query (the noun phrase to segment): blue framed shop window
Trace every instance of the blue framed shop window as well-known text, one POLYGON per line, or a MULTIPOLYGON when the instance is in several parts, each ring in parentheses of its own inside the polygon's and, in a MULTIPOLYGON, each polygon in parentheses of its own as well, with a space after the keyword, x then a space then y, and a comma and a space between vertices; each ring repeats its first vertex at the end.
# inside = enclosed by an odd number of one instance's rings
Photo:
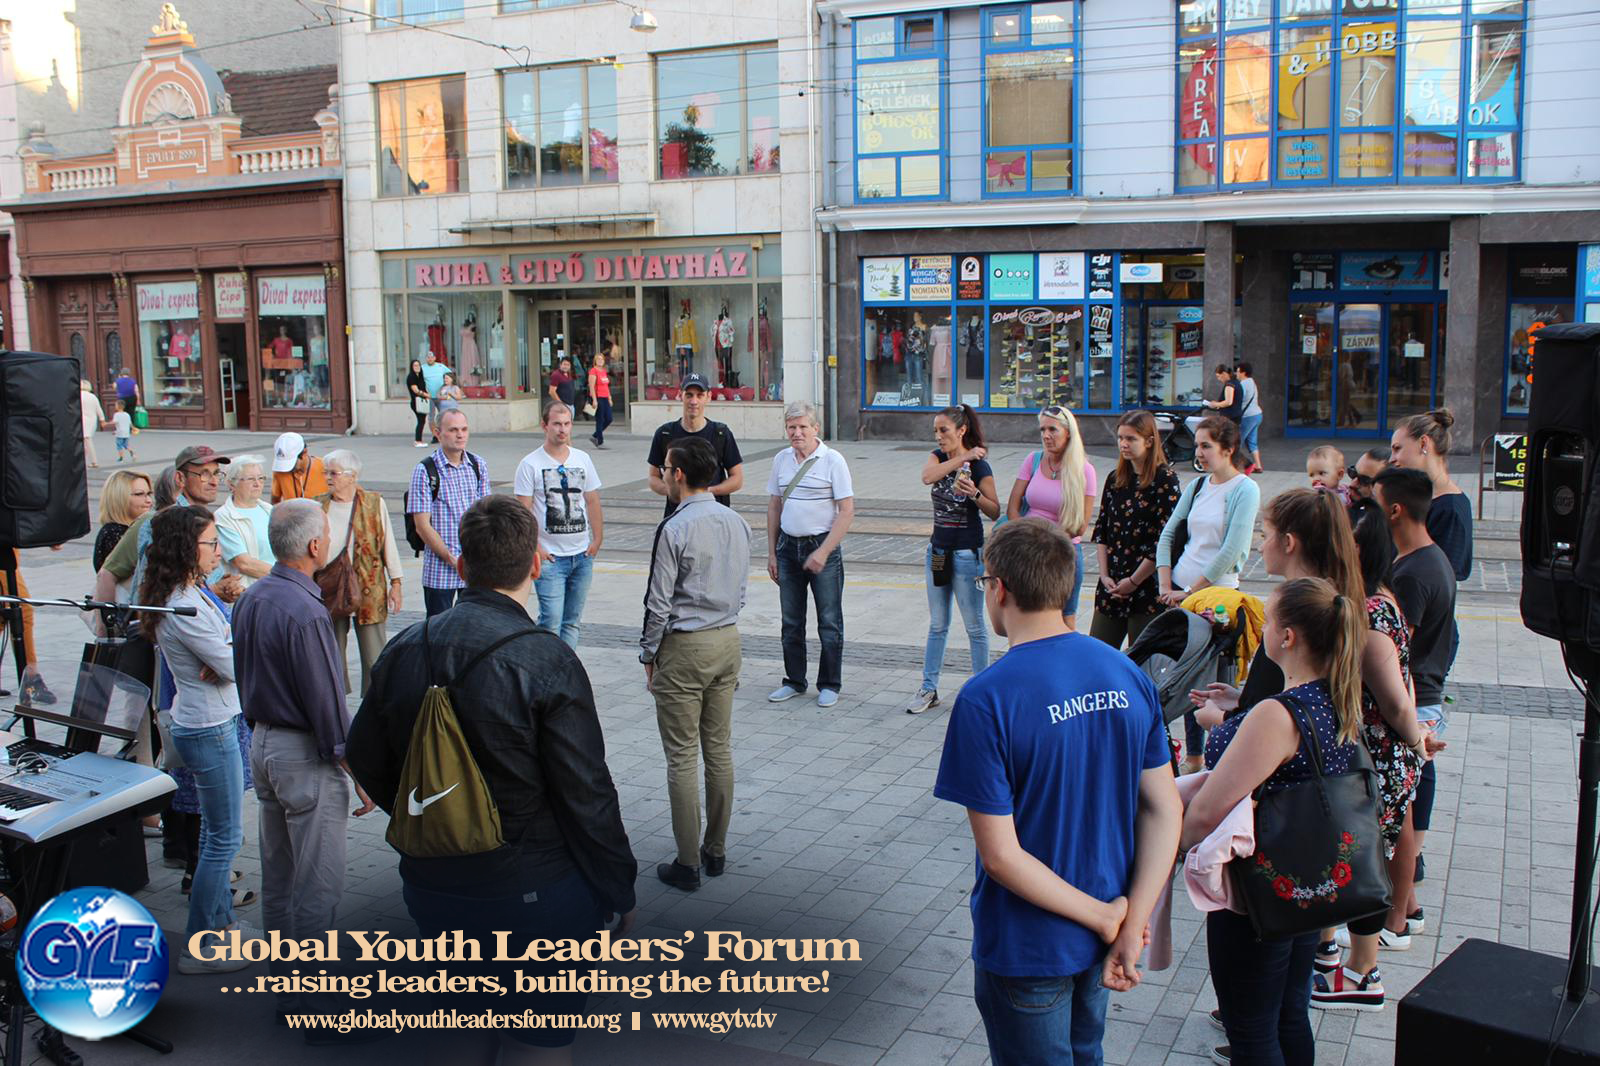
POLYGON ((1076 0, 1051 1, 985 10, 983 17, 983 94, 984 196, 1071 195, 1077 191, 1079 170, 1076 149, 1081 81, 1076 0))
POLYGON ((944 199, 947 194, 946 116, 948 95, 946 22, 943 12, 861 18, 852 25, 855 122, 853 128, 856 200, 927 201, 944 199))
POLYGON ((1519 179, 1526 6, 1524 0, 1397 0, 1383 6, 1262 0, 1234 3, 1199 0, 1179 6, 1176 77, 1178 108, 1176 187, 1181 193, 1269 186, 1433 184, 1513 182, 1519 179))
POLYGON ((861 260, 861 410, 935 410, 962 401, 985 411, 1037 411, 1059 402, 1079 413, 1113 414, 1123 409, 1116 385, 1123 373, 1120 346, 1121 293, 1118 252, 1068 252, 977 255, 951 254, 871 257, 861 260))
POLYGON ((1502 395, 1502 414, 1507 417, 1526 418, 1529 412, 1529 397, 1536 368, 1538 334, 1546 326, 1583 320, 1584 306, 1579 293, 1585 281, 1587 258, 1582 247, 1566 244, 1512 246, 1508 251, 1506 375, 1502 395))

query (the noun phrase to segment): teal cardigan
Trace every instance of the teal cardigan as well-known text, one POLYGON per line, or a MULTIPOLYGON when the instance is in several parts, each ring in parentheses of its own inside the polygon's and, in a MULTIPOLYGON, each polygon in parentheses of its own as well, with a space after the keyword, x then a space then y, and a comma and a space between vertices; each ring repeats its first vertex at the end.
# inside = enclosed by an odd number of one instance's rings
MULTIPOLYGON (((1207 582, 1215 584, 1228 573, 1241 572, 1249 551, 1260 503, 1260 487, 1251 477, 1241 476, 1227 496, 1225 504, 1226 529, 1224 539, 1217 556, 1202 569, 1207 582)), ((1158 541, 1156 560, 1158 566, 1173 566, 1171 552, 1177 524, 1187 519, 1199 490, 1198 486, 1208 474, 1191 482, 1184 490, 1158 541)))

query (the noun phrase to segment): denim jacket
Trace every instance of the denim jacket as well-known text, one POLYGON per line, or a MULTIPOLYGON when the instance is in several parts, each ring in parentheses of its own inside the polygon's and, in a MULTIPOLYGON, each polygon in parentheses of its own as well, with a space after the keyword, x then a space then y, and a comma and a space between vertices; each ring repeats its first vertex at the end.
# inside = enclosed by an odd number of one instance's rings
POLYGON ((452 706, 497 807, 506 845, 483 855, 426 859, 401 856, 400 871, 407 882, 438 891, 484 897, 548 886, 578 869, 604 905, 618 914, 634 909, 637 868, 622 821, 589 679, 578 657, 554 633, 536 628, 521 605, 497 592, 468 588, 453 609, 412 626, 389 643, 373 668, 373 680, 351 727, 345 754, 355 777, 379 805, 391 814, 397 798, 399 777, 426 686, 451 680, 483 647, 512 632, 529 634, 503 645, 450 688, 452 706), (432 663, 424 660, 421 626, 427 624, 432 663))

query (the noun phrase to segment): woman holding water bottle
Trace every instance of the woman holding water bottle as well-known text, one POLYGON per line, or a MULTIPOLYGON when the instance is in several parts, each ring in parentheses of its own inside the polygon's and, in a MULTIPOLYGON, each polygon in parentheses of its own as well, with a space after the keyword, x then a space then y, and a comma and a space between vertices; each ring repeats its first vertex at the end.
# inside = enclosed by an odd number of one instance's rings
POLYGON ((942 409, 934 418, 935 448, 925 462, 921 480, 930 487, 935 521, 926 555, 925 572, 930 618, 921 688, 905 708, 908 714, 920 714, 939 704, 938 687, 951 616, 951 599, 958 604, 968 636, 973 674, 987 667, 989 660, 988 631, 984 617, 984 595, 975 582, 982 573, 983 517, 998 518, 1000 507, 976 412, 967 404, 942 409))

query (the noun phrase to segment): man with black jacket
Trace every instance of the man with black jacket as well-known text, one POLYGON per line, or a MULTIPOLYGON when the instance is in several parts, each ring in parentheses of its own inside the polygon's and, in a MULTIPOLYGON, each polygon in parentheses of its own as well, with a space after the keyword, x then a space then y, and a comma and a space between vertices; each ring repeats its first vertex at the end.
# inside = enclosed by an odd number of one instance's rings
MULTIPOLYGON (((391 815, 398 802, 425 808, 431 797, 397 796, 401 772, 424 693, 430 684, 449 684, 453 710, 499 814, 505 845, 488 853, 440 858, 399 857, 406 904, 425 938, 456 928, 488 947, 493 931, 510 930, 513 945, 535 939, 588 938, 613 915, 622 915, 618 930, 624 936, 634 923, 636 863, 624 830, 589 680, 578 657, 553 633, 535 627, 524 606, 538 572, 537 527, 530 511, 510 497, 499 494, 476 502, 461 519, 459 572, 466 585, 454 609, 409 628, 389 644, 375 665, 373 682, 351 727, 345 755, 357 780, 391 815), (520 634, 459 676, 476 654, 508 634, 520 634)), ((539 1046, 564 1047, 576 1037, 574 1030, 512 1029, 510 1039, 539 1046)), ((583 1014, 583 993, 541 994, 539 1013, 583 1014)), ((507 982, 514 968, 532 977, 540 967, 525 960, 499 968, 486 964, 481 971, 507 982)), ((478 1009, 507 1010, 516 987, 504 998, 490 996, 478 1009)), ((492 1062, 494 1044, 486 1042, 479 1057, 492 1062)), ((464 1033, 451 1033, 453 1053, 464 1033)), ((471 1011, 454 996, 448 1005, 471 1011)))

